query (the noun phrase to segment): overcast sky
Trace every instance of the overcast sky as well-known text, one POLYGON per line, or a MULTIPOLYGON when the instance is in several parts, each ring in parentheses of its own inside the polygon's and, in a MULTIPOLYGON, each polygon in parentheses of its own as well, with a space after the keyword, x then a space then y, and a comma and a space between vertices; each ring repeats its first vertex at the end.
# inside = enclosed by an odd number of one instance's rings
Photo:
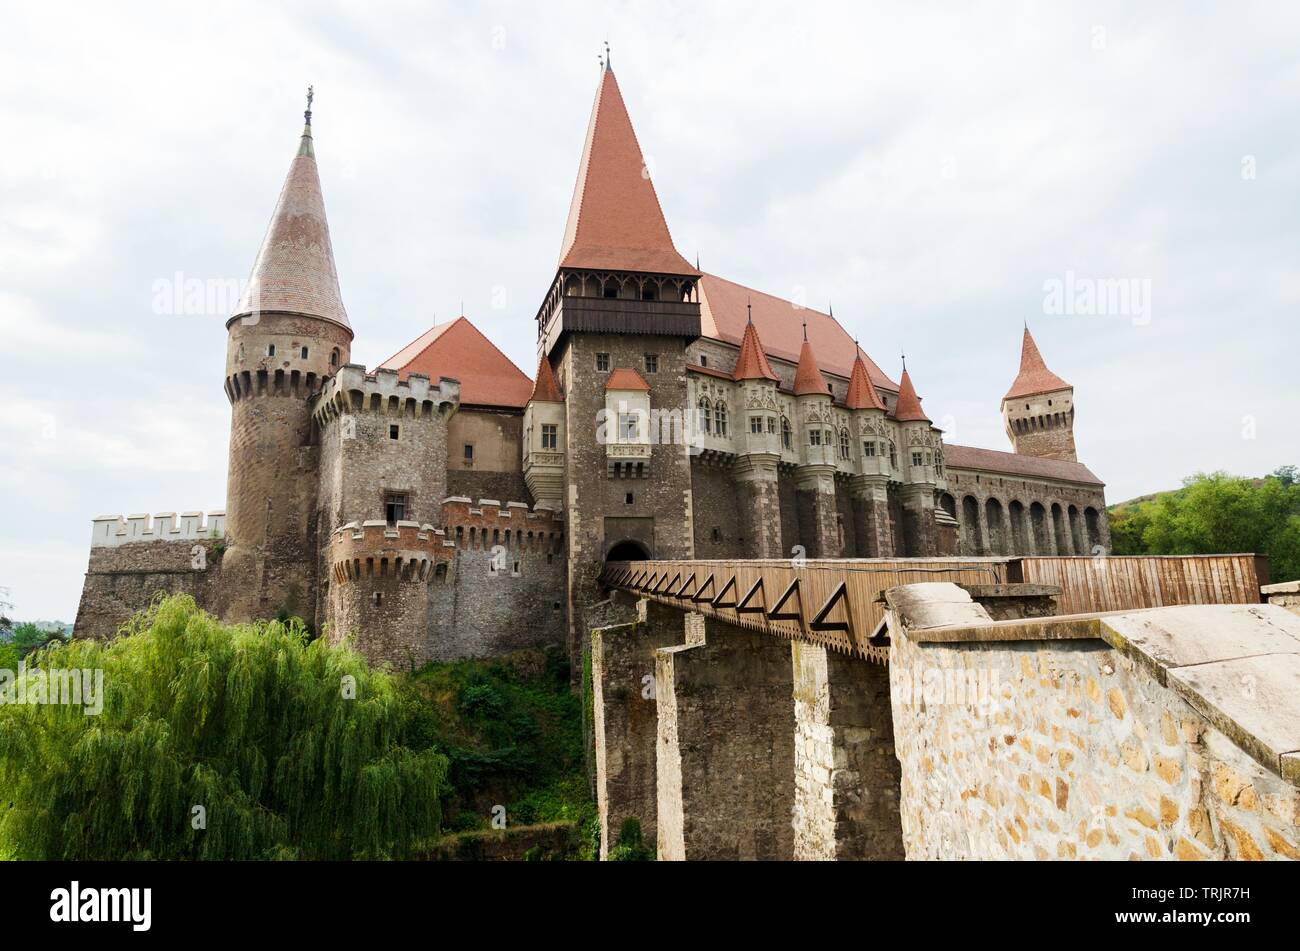
POLYGON ((0 441, 0 586, 10 587, 18 618, 74 619, 94 515, 224 508, 229 407, 222 389, 226 310, 169 312, 157 282, 245 280, 298 140, 305 85, 314 82, 316 147, 344 300, 357 335, 352 358, 373 367, 431 325, 464 312, 530 375, 535 364, 535 311, 553 276, 605 38, 677 247, 707 271, 824 309, 826 304, 893 378, 903 351, 927 409, 952 442, 1009 449, 997 410, 1017 368, 1022 323, 1028 319, 1049 367, 1076 386, 1078 453, 1106 483, 1111 502, 1172 486, 1197 469, 1258 475, 1300 459, 1300 416, 1296 402, 1300 74, 1300 6, 1293 4, 1031 4, 603 3, 22 4, 0 1, 0 441), (1068 283, 1076 295, 1096 281, 1135 281, 1122 314, 1051 304, 1049 290, 1068 283))

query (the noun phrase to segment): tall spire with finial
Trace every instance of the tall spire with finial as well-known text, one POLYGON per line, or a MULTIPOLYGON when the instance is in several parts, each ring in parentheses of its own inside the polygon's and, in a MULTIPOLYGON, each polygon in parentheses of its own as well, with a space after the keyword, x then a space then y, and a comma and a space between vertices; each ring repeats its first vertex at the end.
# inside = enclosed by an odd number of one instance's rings
POLYGON ((314 149, 311 124, 314 89, 308 86, 304 126, 299 147, 283 186, 245 292, 231 320, 257 313, 270 312, 290 313, 325 319, 350 329, 341 297, 314 149))
POLYGON ((809 395, 825 395, 829 392, 829 388, 819 369, 817 361, 807 336, 807 325, 805 321, 803 325, 804 337, 796 369, 794 384, 794 392, 796 396, 809 395))
POLYGON ((605 52, 605 66, 608 70, 612 68, 612 59, 610 53, 610 45, 607 39, 604 44, 605 52))

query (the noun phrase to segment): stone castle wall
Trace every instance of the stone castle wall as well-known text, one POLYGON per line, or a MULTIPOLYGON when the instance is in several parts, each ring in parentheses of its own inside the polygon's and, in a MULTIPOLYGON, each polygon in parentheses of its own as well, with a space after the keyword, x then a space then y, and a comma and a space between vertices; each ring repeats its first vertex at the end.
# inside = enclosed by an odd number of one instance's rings
MULTIPOLYGON (((961 643, 923 643, 904 633, 897 613, 891 612, 890 674, 895 742, 901 767, 902 828, 908 859, 1215 859, 1300 858, 1300 790, 1251 755, 1159 678, 1158 668, 1097 640, 1050 640, 995 642, 982 635, 961 643)), ((1169 628, 1184 639, 1196 632, 1195 622, 1174 621, 1169 628)))

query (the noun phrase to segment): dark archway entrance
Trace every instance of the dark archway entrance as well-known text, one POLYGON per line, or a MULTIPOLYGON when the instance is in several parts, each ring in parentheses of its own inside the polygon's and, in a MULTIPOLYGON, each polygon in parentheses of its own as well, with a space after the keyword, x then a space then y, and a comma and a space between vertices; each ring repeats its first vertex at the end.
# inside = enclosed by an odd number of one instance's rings
POLYGON ((637 541, 625 540, 617 543, 610 549, 606 556, 606 561, 635 561, 648 560, 650 556, 648 551, 637 541))

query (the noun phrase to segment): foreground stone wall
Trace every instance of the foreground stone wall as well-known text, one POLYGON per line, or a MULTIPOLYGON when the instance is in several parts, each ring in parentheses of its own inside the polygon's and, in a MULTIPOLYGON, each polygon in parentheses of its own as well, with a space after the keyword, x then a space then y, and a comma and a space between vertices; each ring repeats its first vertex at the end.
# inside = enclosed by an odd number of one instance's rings
POLYGON ((155 597, 166 594, 182 593, 191 595, 202 609, 214 611, 220 586, 223 540, 214 538, 177 541, 135 542, 114 547, 92 546, 74 629, 75 637, 110 638, 138 611, 148 606, 155 597), (196 555, 195 547, 202 549, 202 557, 196 555))
MULTIPOLYGON (((929 642, 894 599, 890 591, 891 685, 895 739, 901 770, 901 822, 908 859, 1229 859, 1300 858, 1300 795, 1280 770, 1266 767, 1239 744, 1285 724, 1289 677, 1256 676, 1243 667, 1238 696, 1218 696, 1222 708, 1258 708, 1265 720, 1249 727, 1230 726, 1216 715, 1231 737, 1162 680, 1195 684, 1172 668, 1144 662, 1141 654, 1117 649, 1101 639, 929 642)), ((1069 636, 1070 618, 994 624, 966 613, 965 618, 1003 636, 1009 623, 1037 636, 1056 623, 1056 636, 1069 636)), ((1151 616, 1194 611, 1240 612, 1250 618, 1252 609, 1227 607, 1173 608, 1135 614, 1128 638, 1152 627, 1151 616)), ((1262 627, 1275 651, 1300 644, 1276 629, 1277 614, 1262 627)), ((1166 622, 1169 630, 1193 639, 1193 614, 1166 622)), ((1205 627, 1233 644, 1233 625, 1224 620, 1205 627)), ((1294 666, 1293 655, 1267 655, 1272 668, 1294 666)))

